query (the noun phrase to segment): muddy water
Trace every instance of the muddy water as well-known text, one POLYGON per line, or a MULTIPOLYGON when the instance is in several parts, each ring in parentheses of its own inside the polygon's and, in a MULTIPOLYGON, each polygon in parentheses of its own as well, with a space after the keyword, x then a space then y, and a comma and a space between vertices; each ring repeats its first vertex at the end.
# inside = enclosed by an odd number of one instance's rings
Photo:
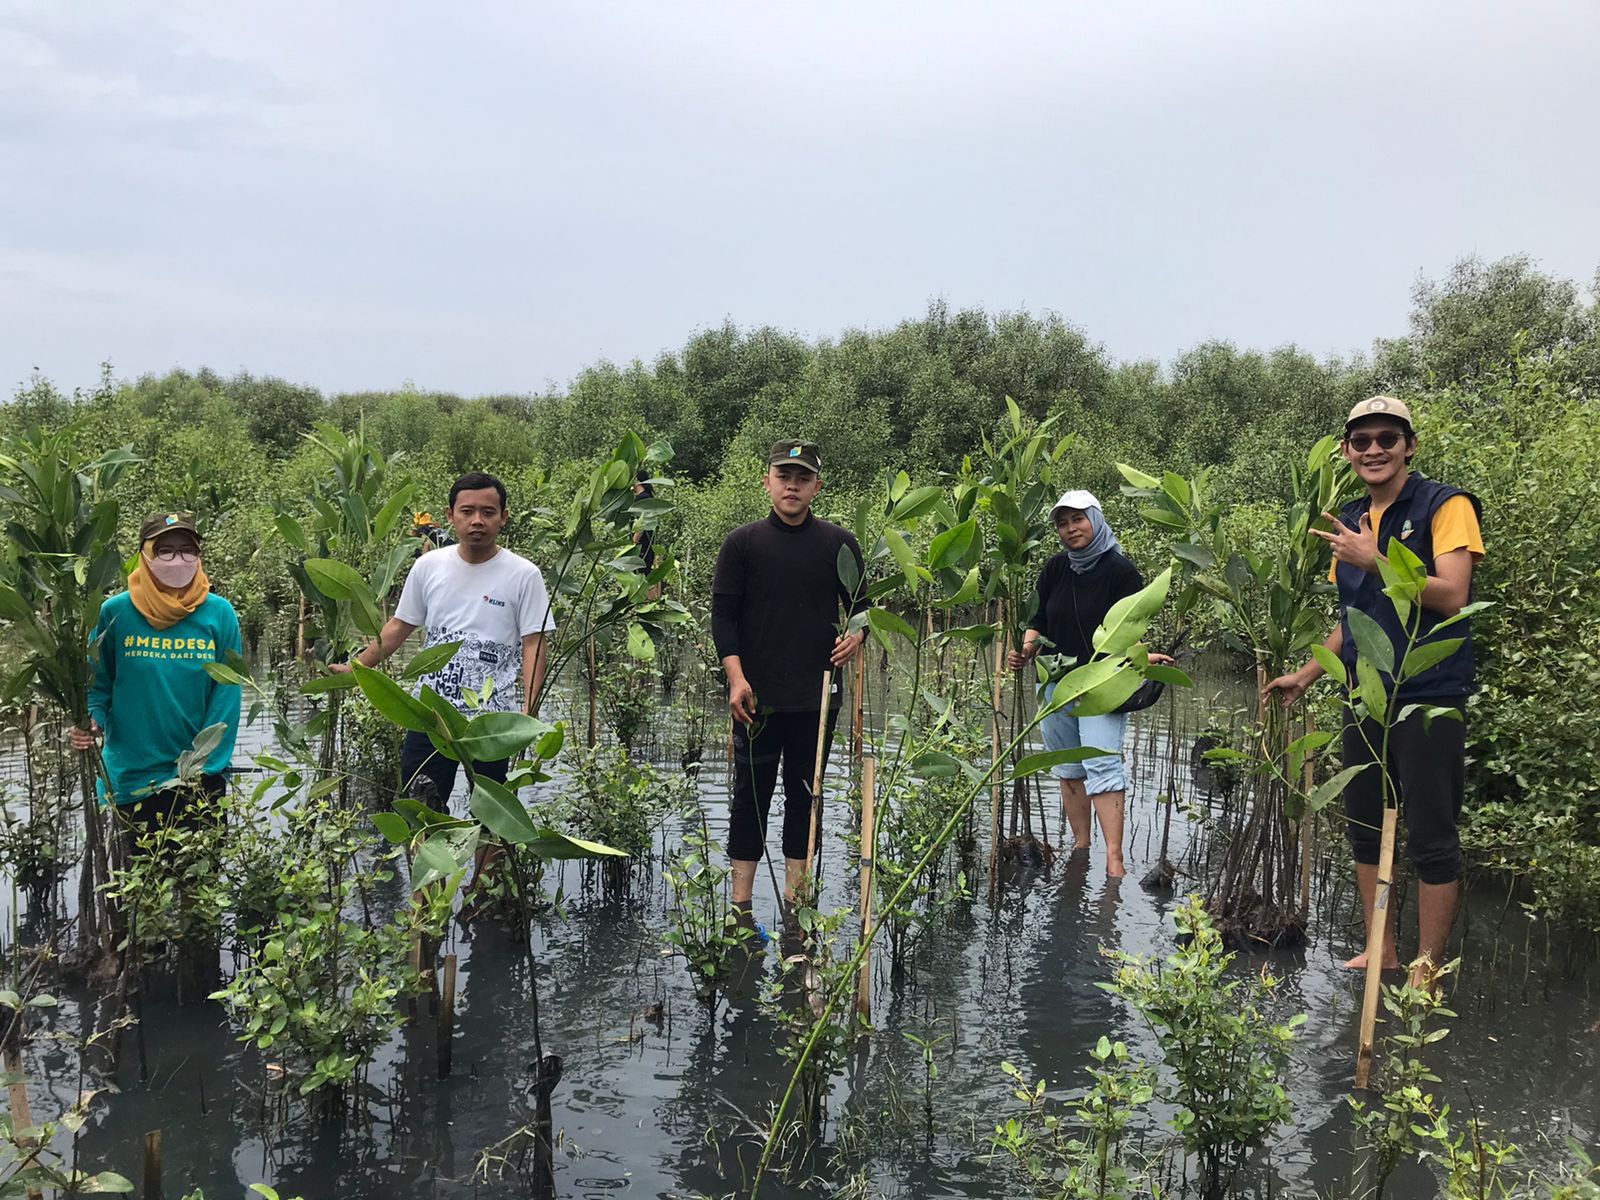
MULTIPOLYGON (((1185 762, 1198 711, 1244 699, 1231 679, 1210 678, 1191 700, 1140 714, 1130 735, 1129 879, 1107 881, 1099 848, 1013 880, 995 906, 980 894, 927 933, 904 979, 877 976, 876 1032, 834 1083, 827 1149, 804 1161, 816 1179, 767 1178, 763 1196, 831 1196, 859 1173, 884 1196, 993 1197, 1021 1195, 1006 1167, 987 1160, 987 1132, 1014 1107, 998 1064, 1008 1060, 1064 1097, 1080 1082, 1088 1051, 1103 1033, 1127 1040, 1135 1055, 1155 1059, 1154 1042, 1125 1007, 1095 985, 1109 976, 1101 947, 1156 954, 1172 946, 1171 897, 1148 894, 1135 882, 1154 861, 1170 734, 1185 762), (906 1035, 935 1040, 938 1078, 926 1089, 922 1052, 906 1035)), ((358 1117, 334 1126, 275 1104, 260 1055, 235 1043, 216 1005, 176 1006, 170 984, 156 980, 144 1009, 144 1082, 130 1031, 118 1093, 100 1103, 78 1146, 82 1164, 138 1177, 144 1132, 164 1131, 166 1195, 201 1186, 209 1197, 237 1197, 255 1180, 304 1197, 438 1197, 527 1195, 523 1179, 482 1170, 481 1154, 531 1120, 532 1036, 524 964, 506 932, 489 926, 453 935, 443 951, 460 956, 460 997, 452 1077, 436 1079, 436 1038, 426 1014, 387 1048, 358 1117)), ((627 898, 607 894, 581 866, 566 866, 567 916, 541 925, 538 949, 545 1049, 566 1063, 555 1101, 557 1191, 561 1196, 715 1196, 745 1193, 760 1141, 752 1135, 787 1080, 776 1029, 753 995, 779 973, 776 945, 754 959, 738 995, 711 1012, 694 998, 682 965, 660 954, 667 905, 656 865, 642 867, 627 898), (654 1003, 664 1006, 659 1026, 642 1015, 654 1003)), ((1487 1128, 1549 1158, 1569 1135, 1592 1147, 1600 1136, 1600 996, 1590 995, 1589 972, 1567 980, 1546 959, 1543 930, 1530 930, 1501 896, 1480 888, 1469 905, 1451 1035, 1433 1058, 1454 1111, 1477 1111, 1487 1128)), ((1355 949, 1354 911, 1341 871, 1324 868, 1308 947, 1239 963, 1241 971, 1268 964, 1283 980, 1284 1013, 1308 1012, 1287 1080, 1294 1104, 1293 1126, 1262 1151, 1239 1195, 1352 1195, 1352 1137, 1344 1101, 1352 1071, 1359 982, 1337 965, 1355 949)), ((78 1092, 79 1062, 69 1050, 40 1039, 30 1055, 36 1114, 78 1092)), ((1202 819, 1173 820, 1173 859, 1198 866, 1214 798, 1197 791, 1182 771, 1178 791, 1202 819)), ((841 853, 845 806, 831 806, 825 848, 827 901, 853 903, 854 871, 841 853)), ((718 838, 726 828, 726 795, 718 747, 710 746, 699 794, 718 838)), ((1390 1195, 1434 1196, 1429 1173, 1410 1164, 1397 1173, 1390 1195)), ((92 1015, 83 997, 51 1016, 49 1026, 74 1032, 92 1015)), ((776 928, 776 900, 765 872, 758 874, 757 917, 776 928)), ((1142 1140, 1150 1152, 1167 1139, 1155 1129, 1142 1140)), ((1054 813, 1047 836, 1061 841, 1054 813)))

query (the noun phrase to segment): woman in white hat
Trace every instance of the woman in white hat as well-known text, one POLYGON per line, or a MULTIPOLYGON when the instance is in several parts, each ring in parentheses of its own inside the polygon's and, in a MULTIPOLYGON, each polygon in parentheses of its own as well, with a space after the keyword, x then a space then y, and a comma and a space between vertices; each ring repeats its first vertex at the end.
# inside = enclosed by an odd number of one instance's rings
MULTIPOLYGON (((1102 512, 1099 501, 1090 491, 1066 491, 1051 513, 1064 551, 1047 561, 1037 582, 1037 609, 1029 622, 1021 650, 1010 653, 1010 667, 1020 669, 1045 649, 1082 664, 1094 656, 1092 636, 1116 601, 1142 590, 1143 580, 1135 565, 1124 555, 1102 512)), ((1123 849, 1123 808, 1127 783, 1121 753, 1127 714, 1076 717, 1069 706, 1046 717, 1040 728, 1048 750, 1099 747, 1113 752, 1081 762, 1058 765, 1051 772, 1059 781, 1062 804, 1076 851, 1089 848, 1091 811, 1098 820, 1107 845, 1107 876, 1125 876, 1123 849)), ((1166 655, 1150 654, 1152 662, 1170 662, 1166 655)), ((1046 698, 1053 692, 1054 681, 1046 687, 1046 698)))

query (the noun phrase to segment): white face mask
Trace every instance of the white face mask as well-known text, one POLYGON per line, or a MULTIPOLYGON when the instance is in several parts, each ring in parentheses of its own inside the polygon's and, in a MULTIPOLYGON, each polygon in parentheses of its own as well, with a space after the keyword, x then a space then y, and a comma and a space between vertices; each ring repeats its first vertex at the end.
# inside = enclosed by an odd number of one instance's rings
POLYGON ((160 585, 171 590, 181 590, 189 586, 199 571, 200 557, 198 551, 184 553, 170 559, 163 559, 147 554, 144 558, 145 567, 160 585))

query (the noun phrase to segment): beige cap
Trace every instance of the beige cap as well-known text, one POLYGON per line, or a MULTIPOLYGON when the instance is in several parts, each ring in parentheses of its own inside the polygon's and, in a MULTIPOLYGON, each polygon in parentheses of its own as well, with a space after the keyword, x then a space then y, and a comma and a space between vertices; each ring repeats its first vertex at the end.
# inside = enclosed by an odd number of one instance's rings
POLYGON ((1408 431, 1412 430, 1411 412, 1404 402, 1392 396, 1378 395, 1367 398, 1356 404, 1351 410, 1345 426, 1347 432, 1357 422, 1365 418, 1378 417, 1388 417, 1402 421, 1408 431))

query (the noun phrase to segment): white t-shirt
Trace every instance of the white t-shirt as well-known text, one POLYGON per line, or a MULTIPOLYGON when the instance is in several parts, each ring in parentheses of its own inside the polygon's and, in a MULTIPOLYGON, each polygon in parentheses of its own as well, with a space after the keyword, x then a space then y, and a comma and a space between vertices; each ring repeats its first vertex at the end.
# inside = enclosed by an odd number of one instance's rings
POLYGON ((529 634, 547 632, 554 628, 549 597, 539 567, 503 547, 487 562, 472 564, 463 559, 455 545, 424 553, 413 565, 405 581, 395 613, 396 619, 425 629, 424 648, 459 640, 464 644, 441 670, 418 677, 417 691, 425 684, 462 711, 471 711, 462 696, 467 691, 480 691, 488 679, 495 684, 484 710, 517 712, 523 663, 522 638, 529 634))

